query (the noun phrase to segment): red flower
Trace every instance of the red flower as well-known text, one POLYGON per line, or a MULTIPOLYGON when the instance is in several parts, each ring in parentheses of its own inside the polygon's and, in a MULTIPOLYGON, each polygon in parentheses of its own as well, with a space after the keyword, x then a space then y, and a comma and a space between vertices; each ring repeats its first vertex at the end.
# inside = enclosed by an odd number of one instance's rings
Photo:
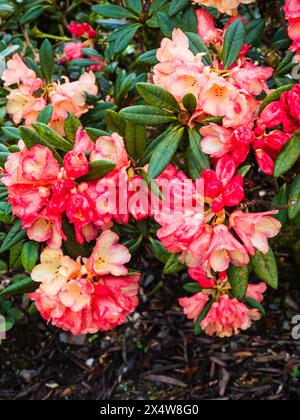
POLYGON ((241 174, 235 175, 237 167, 235 163, 231 157, 226 155, 220 159, 216 167, 216 172, 210 169, 203 172, 201 177, 204 182, 205 196, 212 200, 212 211, 215 213, 219 213, 226 207, 231 207, 239 205, 242 200, 244 199, 243 178, 241 174))

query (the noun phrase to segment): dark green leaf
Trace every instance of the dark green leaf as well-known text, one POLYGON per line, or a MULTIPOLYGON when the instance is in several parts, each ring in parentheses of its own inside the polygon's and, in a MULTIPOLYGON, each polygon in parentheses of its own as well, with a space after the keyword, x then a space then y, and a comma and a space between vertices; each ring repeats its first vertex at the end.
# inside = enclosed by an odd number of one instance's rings
POLYGON ((225 70, 234 64, 239 56, 245 41, 245 26, 241 19, 237 19, 227 28, 224 40, 222 51, 222 56, 225 70))
POLYGON ((123 116, 114 111, 108 109, 105 113, 105 122, 107 126, 112 132, 116 132, 123 137, 125 136, 126 130, 126 121, 123 117, 123 116))
POLYGON ((274 176, 277 178, 281 176, 290 170, 298 160, 300 156, 300 135, 297 135, 288 141, 280 153, 275 163, 274 176))
POLYGON ((78 179, 78 182, 87 182, 97 180, 102 178, 110 173, 115 169, 116 165, 113 163, 109 161, 103 160, 99 161, 95 161, 90 163, 89 166, 89 173, 86 175, 78 179))
POLYGON ((137 125, 128 121, 126 130, 125 139, 126 148, 128 153, 133 159, 137 160, 142 157, 146 148, 147 142, 147 133, 145 127, 141 125, 137 125))
POLYGON ((48 124, 51 119, 53 111, 53 106, 50 104, 49 104, 40 112, 38 116, 38 120, 36 120, 40 123, 48 124))
POLYGON ((19 281, 9 286, 0 293, 0 296, 9 296, 22 295, 25 293, 30 293, 35 291, 39 286, 39 284, 35 282, 30 278, 26 278, 24 279, 19 281))
POLYGON ((2 253, 9 250, 15 245, 19 242, 26 237, 26 233, 22 228, 22 222, 19 220, 17 220, 8 233, 3 241, 0 249, 0 253, 2 253))
POLYGON ((300 212, 300 174, 298 174, 291 186, 291 188, 289 198, 289 207, 288 214, 290 219, 294 219, 300 212))
POLYGON ((271 248, 270 248, 269 252, 265 255, 260 252, 261 251, 256 251, 255 255, 251 260, 253 268, 258 277, 267 284, 274 289, 278 289, 278 271, 276 259, 273 252, 271 248))
POLYGON ((231 286, 234 297, 235 297, 241 300, 245 297, 248 289, 249 277, 249 266, 240 267, 236 267, 233 265, 231 265, 227 273, 228 275, 228 279, 231 286))
POLYGON ((137 17, 135 14, 128 10, 120 6, 116 5, 96 5, 92 7, 92 11, 97 14, 101 15, 108 18, 121 19, 136 19, 137 17))
POLYGON ((212 63, 212 59, 210 55, 210 52, 206 45, 199 35, 196 34, 192 32, 188 32, 185 34, 189 37, 190 50, 196 55, 200 53, 204 53, 207 54, 202 57, 202 61, 206 66, 210 66, 214 63, 212 63))
POLYGON ((136 86, 139 93, 145 100, 149 105, 159 108, 163 108, 169 110, 173 112, 180 112, 181 110, 177 101, 174 96, 164 89, 160 88, 160 87, 150 83, 138 83, 136 86))
POLYGON ((38 243, 31 241, 29 241, 24 244, 22 248, 21 258, 24 269, 28 272, 31 272, 35 266, 37 262, 39 254, 38 253, 38 243))
POLYGON ((134 106, 127 108, 123 109, 120 114, 129 121, 135 122, 136 124, 145 125, 150 125, 148 126, 156 125, 165 124, 176 121, 176 117, 168 111, 161 110, 155 107, 140 105, 142 106, 134 106))
POLYGON ((42 73, 47 83, 51 83, 54 72, 54 65, 55 67, 54 58, 54 52, 51 43, 46 39, 42 44, 40 50, 40 64, 42 73))
POLYGON ((184 133, 184 128, 174 128, 158 145, 153 152, 150 161, 148 172, 149 177, 153 179, 159 176, 169 164, 172 160, 176 152, 184 133))
POLYGON ((41 123, 33 123, 32 125, 35 130, 36 130, 37 134, 43 138, 45 142, 51 146, 51 148, 60 150, 66 152, 68 152, 72 150, 72 145, 55 131, 51 128, 45 124, 41 123))
POLYGON ((169 275, 177 273, 184 270, 186 268, 179 260, 179 256, 181 255, 174 254, 170 254, 170 255, 165 265, 163 272, 165 275, 169 275))

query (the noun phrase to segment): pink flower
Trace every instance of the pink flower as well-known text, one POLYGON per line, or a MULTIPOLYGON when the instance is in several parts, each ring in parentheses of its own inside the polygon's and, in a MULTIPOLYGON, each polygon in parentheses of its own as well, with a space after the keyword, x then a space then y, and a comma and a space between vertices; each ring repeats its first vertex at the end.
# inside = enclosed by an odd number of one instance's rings
POLYGON ((89 197, 83 189, 79 188, 71 191, 68 197, 66 205, 66 213, 70 223, 74 224, 75 231, 76 235, 76 239, 78 243, 83 244, 85 240, 83 232, 84 228, 88 226, 92 223, 94 219, 95 209, 95 204, 89 197))
POLYGON ((24 142, 19 143, 20 152, 10 154, 5 165, 5 172, 1 182, 7 186, 11 186, 17 184, 48 185, 54 183, 57 179, 60 169, 60 168, 50 149, 39 145, 34 146, 29 150, 25 147, 24 142))
POLYGON ((190 278, 191 278, 197 282, 200 286, 201 287, 205 289, 210 289, 214 287, 215 283, 215 278, 207 278, 207 276, 202 266, 199 266, 195 268, 189 268, 188 273, 190 278))
POLYGON ((47 242, 49 248, 58 249, 62 247, 62 241, 67 239, 62 229, 62 218, 61 214, 57 214, 49 212, 46 208, 41 213, 33 217, 33 214, 27 223, 27 234, 28 238, 36 242, 42 243, 43 242, 47 242))
POLYGON ((63 51, 64 51, 65 58, 61 59, 64 61, 71 61, 77 59, 83 58, 84 57, 84 53, 82 51, 83 47, 84 49, 84 44, 82 43, 70 43, 65 46, 63 51))
POLYGON ((68 177, 72 179, 76 179, 81 177, 88 173, 89 171, 89 163, 87 158, 84 152, 80 151, 76 151, 72 151, 67 153, 64 158, 64 168, 68 177))
POLYGON ((181 305, 184 309, 184 313, 188 318, 193 320, 196 322, 199 316, 205 307, 209 300, 209 295, 203 292, 201 292, 196 294, 189 298, 183 298, 179 299, 180 306, 181 305))
POLYGON ((7 68, 4 72, 2 78, 5 87, 8 87, 12 85, 16 84, 20 85, 21 83, 30 84, 32 83, 32 81, 37 79, 35 72, 27 67, 24 63, 22 59, 19 54, 14 54, 12 58, 7 63, 7 68))
POLYGON ((262 303, 264 299, 264 294, 267 290, 267 285, 264 283, 260 283, 256 285, 249 284, 247 292, 247 297, 249 297, 255 300, 260 303, 262 303))
POLYGON ((299 0, 286 0, 285 2, 284 9, 287 19, 291 19, 298 18, 300 15, 300 5, 299 0))
POLYGON ((219 160, 216 167, 216 172, 210 169, 203 172, 201 178, 204 181, 205 195, 212 203, 212 211, 215 213, 219 213, 226 207, 231 207, 239 205, 244 198, 243 182, 243 178, 241 174, 235 175, 237 167, 232 158, 226 155, 219 160))
POLYGON ((126 150, 125 145, 123 138, 116 133, 114 133, 110 136, 104 136, 99 138, 96 143, 94 151, 91 154, 90 160, 92 161, 103 160, 107 160, 112 162, 116 164, 116 169, 118 170, 129 165, 129 158, 126 150))
POLYGON ((239 334, 242 329, 244 331, 250 328, 254 320, 259 320, 261 317, 257 309, 250 310, 242 303, 235 299, 230 299, 228 295, 222 295, 220 300, 214 303, 207 316, 200 324, 202 329, 210 336, 215 335, 222 338, 229 337, 239 334))
POLYGON ((200 130, 200 134, 204 137, 201 143, 201 148, 204 153, 209 155, 213 158, 219 158, 231 151, 232 147, 232 139, 231 141, 232 134, 232 130, 223 127, 213 123, 212 123, 207 126, 202 127, 200 130))
POLYGON ((230 217, 230 227, 234 229, 245 245, 250 255, 255 255, 255 248, 264 254, 268 254, 269 248, 268 239, 277 236, 281 229, 281 223, 270 215, 277 215, 279 211, 273 211, 262 213, 244 213, 240 211, 235 211, 230 217))
POLYGON ((234 79, 237 84, 241 89, 245 89, 248 93, 254 96, 257 96, 261 94, 264 89, 267 93, 269 90, 266 81, 271 78, 274 71, 274 69, 270 67, 259 67, 255 65, 250 61, 246 61, 241 67, 237 67, 231 72, 234 79))
POLYGON ((97 274, 102 276, 110 274, 117 276, 124 276, 128 274, 128 270, 124 265, 129 262, 131 258, 131 256, 128 250, 125 246, 118 244, 120 238, 116 234, 111 231, 105 231, 99 238, 96 245, 94 250, 88 262, 88 265, 91 271, 97 274))
POLYGON ((237 267, 241 267, 247 265, 250 261, 248 253, 245 247, 240 244, 234 237, 231 233, 229 229, 226 225, 219 225, 214 228, 214 232, 210 246, 208 250, 204 256, 204 262, 207 272, 211 274, 211 268, 215 272, 222 272, 226 271, 231 263, 237 267))
POLYGON ((211 14, 207 11, 203 9, 196 9, 196 12, 198 24, 198 34, 205 43, 207 45, 208 45, 212 42, 216 41, 219 35, 220 30, 219 32, 216 28, 214 20, 211 14))
POLYGON ((95 148, 95 145, 86 132, 87 131, 84 131, 82 127, 79 127, 76 133, 75 140, 74 151, 81 152, 90 153, 88 152, 93 152, 95 148))
POLYGON ((246 94, 224 78, 217 75, 208 68, 203 69, 203 79, 198 97, 198 108, 192 119, 195 119, 202 112, 215 117, 223 117, 223 123, 224 127, 237 127, 249 123, 253 123, 254 102, 256 108, 256 101, 252 102, 252 98, 248 98, 246 94))

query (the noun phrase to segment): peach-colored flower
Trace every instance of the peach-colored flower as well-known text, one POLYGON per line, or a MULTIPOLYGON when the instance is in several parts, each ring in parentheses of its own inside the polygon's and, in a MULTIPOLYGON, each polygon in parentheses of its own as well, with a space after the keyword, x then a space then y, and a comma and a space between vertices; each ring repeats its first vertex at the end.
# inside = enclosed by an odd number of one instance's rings
POLYGON ((233 228, 244 243, 248 251, 251 255, 255 255, 255 249, 267 255, 269 248, 268 239, 277 236, 281 229, 281 223, 272 216, 278 214, 278 211, 273 211, 262 213, 244 213, 241 211, 235 211, 230 217, 230 227, 233 228))
POLYGON ((105 231, 99 238, 92 254, 90 258, 87 263, 87 265, 91 271, 99 275, 106 275, 111 274, 117 276, 122 276, 128 274, 128 270, 124 265, 129 262, 131 258, 129 251, 125 246, 119 244, 119 236, 111 231, 105 231))
POLYGON ((94 151, 91 154, 90 159, 91 161, 104 160, 108 160, 116 164, 116 168, 117 170, 127 166, 129 164, 129 160, 125 145, 123 138, 116 133, 114 133, 110 136, 104 136, 99 138, 96 143, 94 151))
POLYGON ((232 147, 232 135, 233 131, 222 126, 212 123, 207 126, 202 127, 200 130, 200 134, 204 137, 201 143, 201 148, 204 153, 209 155, 213 158, 219 158, 231 151, 232 147))
POLYGON ((236 15, 237 13, 237 8, 238 8, 240 4, 249 4, 254 2, 256 0, 193 0, 193 3, 196 4, 204 6, 213 7, 217 8, 221 13, 226 13, 230 15, 236 15))
POLYGON ((77 262, 73 261, 70 257, 64 256, 61 250, 46 248, 42 253, 40 259, 41 259, 41 263, 33 269, 31 276, 34 281, 40 283, 40 290, 49 296, 55 296, 67 283, 71 279, 77 278, 81 271, 81 265, 77 262))
POLYGON ((254 65, 251 61, 247 61, 241 66, 237 66, 236 68, 232 69, 231 74, 236 82, 240 89, 244 89, 250 94, 255 96, 259 96, 263 90, 267 92, 269 91, 266 81, 271 78, 274 72, 274 69, 270 67, 261 67, 254 65))
POLYGON ((23 83, 27 84, 31 84, 31 81, 36 79, 36 75, 34 71, 28 68, 23 61, 19 54, 14 54, 12 58, 7 63, 7 68, 4 72, 2 79, 4 82, 4 87, 8 87, 15 84, 19 84, 23 83))
POLYGON ((76 117, 80 117, 89 110, 89 106, 86 103, 86 93, 93 95, 97 95, 98 89, 96 85, 96 79, 93 71, 82 75, 78 81, 72 82, 65 78, 66 82, 62 84, 58 83, 54 83, 52 87, 53 88, 49 95, 50 102, 53 106, 52 120, 55 121, 66 120, 68 113, 73 113, 76 117))

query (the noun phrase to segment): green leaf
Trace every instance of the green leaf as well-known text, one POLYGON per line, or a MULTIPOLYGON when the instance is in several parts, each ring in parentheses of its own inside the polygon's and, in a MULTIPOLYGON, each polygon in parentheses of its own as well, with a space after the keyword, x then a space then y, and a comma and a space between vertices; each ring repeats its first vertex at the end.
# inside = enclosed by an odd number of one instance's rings
POLYGON ((278 271, 276 259, 274 254, 271 248, 270 248, 269 252, 265 255, 260 252, 261 251, 256 251, 255 256, 251 258, 252 265, 257 276, 264 282, 274 289, 278 289, 278 271))
POLYGON ((155 107, 147 106, 139 105, 141 106, 134 106, 127 108, 123 109, 120 114, 129 121, 135 122, 136 124, 153 126, 156 125, 165 124, 176 121, 176 117, 168 111, 161 110, 155 107))
POLYGON ((177 273, 184 270, 186 268, 179 260, 179 254, 170 254, 170 255, 165 265, 163 272, 165 275, 169 275, 177 273))
POLYGON ((48 124, 51 119, 53 112, 53 106, 50 104, 49 104, 40 112, 38 116, 38 120, 36 120, 40 123, 48 124))
POLYGON ((257 309, 264 318, 266 315, 266 313, 263 307, 259 302, 254 299, 249 297, 245 297, 244 301, 245 301, 248 306, 252 309, 257 309))
POLYGON ((202 61, 204 65, 209 66, 213 64, 209 49, 199 35, 196 34, 192 32, 187 32, 186 34, 189 39, 189 46, 191 51, 196 55, 200 53, 205 53, 206 55, 202 57, 202 61))
POLYGON ((89 173, 86 175, 78 179, 78 182, 87 182, 96 180, 101 179, 105 176, 112 172, 115 168, 117 166, 113 163, 109 161, 105 160, 100 160, 102 161, 95 161, 90 163, 89 166, 89 173))
POLYGON ((142 25, 138 24, 132 24, 118 29, 111 34, 108 38, 109 42, 113 43, 113 46, 112 46, 114 54, 120 54, 126 49, 133 39, 136 33, 142 25))
POLYGON ((45 142, 51 146, 51 148, 60 150, 66 152, 68 152, 72 150, 72 145, 66 140, 51 128, 45 124, 41 123, 33 123, 32 125, 35 130, 36 130, 37 134, 43 138, 45 142))
POLYGON ((209 301, 201 313, 196 321, 194 328, 194 334, 197 335, 201 334, 203 331, 200 324, 202 323, 202 322, 207 316, 213 305, 214 301, 212 300, 210 301, 209 301))
POLYGON ((7 234, 2 244, 0 249, 0 253, 2 253, 9 250, 15 245, 19 242, 26 237, 26 233, 22 228, 22 222, 18 219, 7 234))
POLYGON ((137 62, 139 63, 143 63, 151 65, 155 65, 158 63, 157 54, 157 49, 152 49, 154 50, 147 51, 147 52, 142 54, 137 58, 137 62))
POLYGON ((295 218, 300 212, 300 174, 298 174, 291 186, 291 188, 289 198, 289 206, 288 213, 289 217, 291 220, 295 218))
POLYGON ((182 101, 183 104, 185 108, 190 114, 194 114, 195 110, 196 112, 197 104, 197 100, 195 96, 191 93, 190 93, 186 95, 185 95, 182 101))
POLYGON ((10 268, 14 270, 18 270, 23 268, 22 262, 21 259, 21 255, 23 244, 23 242, 19 242, 10 249, 10 255, 9 260, 10 268))
POLYGON ((11 223, 11 218, 12 216, 11 211, 11 207, 9 203, 5 201, 6 202, 0 202, 0 222, 5 223, 11 223))
POLYGON ((201 286, 198 283, 194 282, 190 282, 183 285, 184 290, 185 290, 190 293, 195 294, 201 292, 203 290, 201 286))
POLYGON ((194 128, 189 130, 189 138, 190 148, 195 162, 197 166, 200 173, 200 174, 205 170, 210 168, 210 164, 209 159, 207 155, 203 153, 201 146, 201 142, 202 138, 198 130, 194 128))
POLYGON ((51 43, 46 39, 41 45, 39 57, 40 57, 40 64, 42 73, 47 83, 51 83, 54 72, 55 63, 54 62, 54 52, 51 43))
POLYGON ((5 164, 10 153, 8 152, 0 152, 0 167, 2 167, 3 168, 5 164))
POLYGON ((238 173, 242 175, 243 177, 244 178, 249 172, 252 168, 252 165, 245 165, 243 166, 238 169, 238 173))
POLYGON ((105 122, 108 128, 113 132, 115 132, 124 137, 126 132, 126 121, 123 117, 123 116, 116 112, 112 110, 107 110, 105 113, 105 122))
POLYGON ((160 88, 160 87, 150 83, 138 83, 136 86, 139 93, 145 100, 149 105, 159 108, 163 108, 169 110, 173 112, 180 112, 181 110, 179 105, 177 101, 173 95, 164 89, 160 88))
POLYGON ((126 148, 128 153, 133 159, 137 160, 142 157, 145 151, 147 143, 147 133, 145 127, 141 125, 137 125, 128 121, 126 130, 125 139, 126 148))
POLYGON ((159 27, 164 36, 170 38, 175 27, 175 23, 167 14, 162 12, 158 12, 156 15, 156 16, 158 20, 159 27))
POLYGON ((233 265, 231 265, 227 273, 228 275, 228 279, 231 286, 234 297, 235 297, 241 300, 245 297, 248 289, 249 277, 249 266, 240 267, 236 267, 233 265))
POLYGON ((140 235, 138 238, 130 240, 128 240, 124 242, 122 242, 123 245, 127 247, 131 255, 135 254, 141 246, 144 238, 143 235, 140 235))
MULTIPOLYGON (((287 184, 285 183, 280 189, 279 191, 274 198, 272 202, 275 204, 282 205, 288 205, 289 197, 289 193, 287 184)), ((275 218, 283 225, 287 224, 288 218, 288 210, 282 210, 277 214, 272 216, 275 218)))
POLYGON ((151 245, 151 249, 155 258, 161 262, 161 263, 166 264, 170 257, 170 254, 168 250, 164 247, 160 241, 155 239, 151 237, 149 237, 150 245, 151 245))
POLYGON ((19 130, 15 127, 2 127, 2 132, 6 139, 13 140, 20 140, 21 138, 19 132, 19 130))
POLYGON ((245 27, 246 33, 245 40, 245 44, 250 45, 254 44, 257 40, 261 39, 262 36, 265 28, 265 20, 263 19, 254 19, 247 23, 245 27))
POLYGON ((298 160, 300 156, 300 135, 296 135, 291 139, 289 140, 281 151, 275 163, 274 176, 277 178, 281 176, 290 170, 298 160))
POLYGON ((125 7, 130 10, 135 14, 138 16, 142 13, 143 9, 142 1, 140 0, 126 0, 125 3, 125 7))
POLYGON ((227 28, 224 40, 222 51, 222 56, 225 70, 229 68, 230 66, 234 64, 239 56, 245 41, 245 26, 241 20, 237 19, 227 28))
POLYGON ((106 132, 102 130, 97 129, 88 127, 86 127, 85 130, 93 142, 95 142, 101 137, 105 136, 109 136, 110 135, 106 132))
POLYGON ((169 127, 167 130, 162 133, 156 138, 151 141, 147 147, 143 156, 138 163, 138 166, 141 167, 145 166, 150 160, 153 153, 155 149, 164 138, 169 135, 169 134, 173 129, 173 127, 169 127))
POLYGON ((137 19, 136 15, 130 11, 120 6, 114 5, 96 5, 91 8, 94 13, 101 15, 108 18, 119 19, 137 19))
POLYGON ((190 0, 172 0, 172 1, 169 8, 169 16, 174 16, 176 15, 188 6, 190 5, 190 0))
POLYGON ((65 121, 64 126, 65 136, 69 143, 74 144, 75 142, 76 134, 78 129, 81 125, 80 120, 72 114, 69 114, 69 116, 67 120, 65 121))
POLYGON ((23 266, 25 270, 25 271, 30 272, 32 271, 36 264, 39 256, 38 251, 39 247, 37 242, 29 241, 24 244, 22 248, 21 258, 23 266))
POLYGON ((150 15, 152 15, 159 11, 160 10, 167 4, 169 0, 153 0, 150 7, 149 12, 150 15))
POLYGON ((285 85, 276 89, 269 95, 265 98, 260 107, 260 113, 259 111, 260 115, 263 111, 270 103, 278 101, 280 98, 281 94, 287 91, 292 90, 290 89, 294 86, 291 84, 287 84, 289 85, 285 85))
POLYGON ((174 128, 158 145, 153 152, 150 160, 148 172, 149 177, 153 179, 159 176, 169 164, 173 158, 176 152, 184 133, 184 128, 174 128))
POLYGON ((39 284, 35 282, 30 278, 25 278, 9 286, 0 293, 0 296, 4 297, 5 296, 9 296, 22 295, 25 293, 30 293, 35 291, 39 286, 39 284))
POLYGON ((163 199, 163 194, 160 189, 156 182, 148 176, 148 175, 144 170, 140 170, 139 172, 142 178, 147 185, 149 190, 150 191, 155 195, 162 201, 163 199))

